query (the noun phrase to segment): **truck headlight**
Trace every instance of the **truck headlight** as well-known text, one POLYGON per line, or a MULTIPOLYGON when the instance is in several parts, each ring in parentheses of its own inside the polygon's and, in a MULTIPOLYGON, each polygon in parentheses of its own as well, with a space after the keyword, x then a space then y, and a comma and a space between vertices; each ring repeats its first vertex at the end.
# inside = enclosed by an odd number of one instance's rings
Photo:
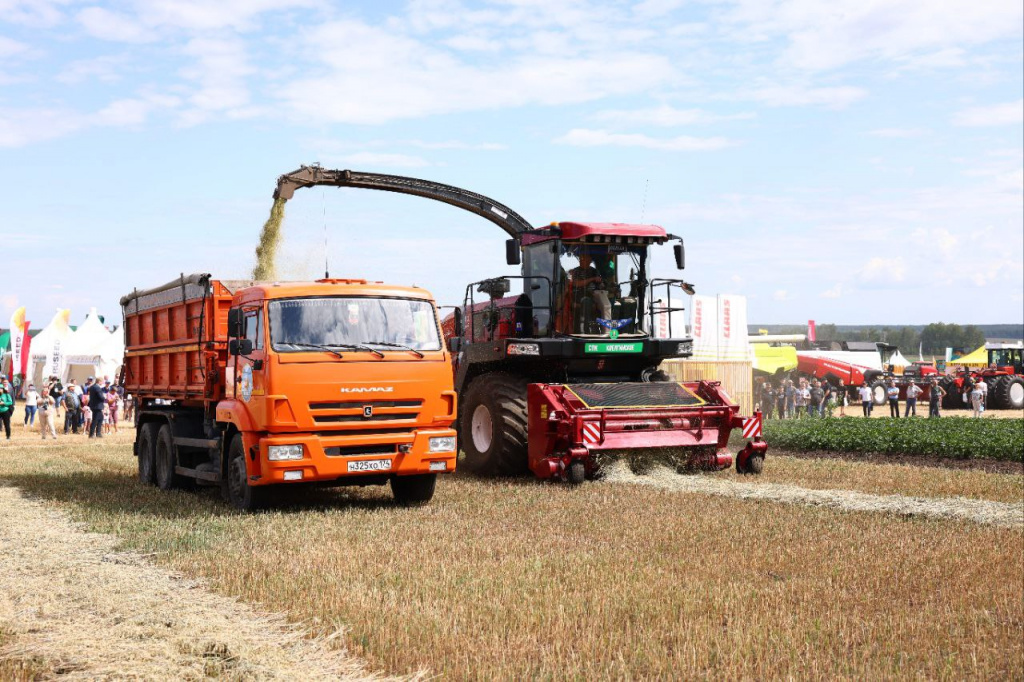
POLYGON ((514 355, 518 356, 520 355, 539 356, 540 354, 540 348, 539 344, 533 343, 509 343, 507 346, 507 355, 513 356, 514 355))
POLYGON ((452 452, 456 450, 456 436, 445 436, 443 437, 431 437, 429 440, 429 444, 428 451, 431 453, 446 452, 452 452))
POLYGON ((302 460, 304 454, 304 450, 302 445, 272 445, 268 447, 268 460, 273 461, 302 460))

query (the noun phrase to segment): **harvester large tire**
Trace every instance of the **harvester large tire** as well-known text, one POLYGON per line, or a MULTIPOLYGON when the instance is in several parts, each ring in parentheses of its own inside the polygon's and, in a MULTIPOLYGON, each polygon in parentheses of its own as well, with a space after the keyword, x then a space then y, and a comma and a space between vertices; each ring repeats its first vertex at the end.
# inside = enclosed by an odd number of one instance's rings
POLYGON ((420 475, 395 476, 391 478, 390 484, 394 498, 401 505, 406 507, 421 506, 429 502, 434 494, 437 474, 418 474, 420 475))
POLYGON ((143 425, 138 432, 138 440, 136 445, 138 464, 138 477, 141 483, 152 485, 155 481, 155 443, 158 424, 150 422, 143 425))
POLYGON ((260 508, 264 505, 266 497, 266 486, 251 486, 249 482, 246 468, 244 444, 241 434, 236 434, 229 447, 227 475, 227 485, 229 501, 235 508, 244 511, 252 511, 260 508))
POLYGON ((871 388, 873 403, 876 407, 882 407, 886 405, 888 401, 887 396, 887 386, 884 380, 879 379, 872 383, 870 388, 871 388))
POLYGON ((997 400, 996 407, 1002 409, 1020 409, 1024 408, 1024 378, 1017 376, 1012 376, 1008 375, 1001 378, 997 386, 996 392, 997 400))
POLYGON ((489 476, 513 476, 525 474, 528 470, 527 447, 527 381, 520 377, 504 373, 494 373, 480 376, 470 385, 460 408, 461 433, 466 468, 475 474, 489 476))
POLYGON ((962 409, 962 403, 958 388, 954 379, 950 377, 946 377, 940 381, 939 385, 945 390, 946 394, 943 398, 942 403, 942 408, 947 410, 962 409))

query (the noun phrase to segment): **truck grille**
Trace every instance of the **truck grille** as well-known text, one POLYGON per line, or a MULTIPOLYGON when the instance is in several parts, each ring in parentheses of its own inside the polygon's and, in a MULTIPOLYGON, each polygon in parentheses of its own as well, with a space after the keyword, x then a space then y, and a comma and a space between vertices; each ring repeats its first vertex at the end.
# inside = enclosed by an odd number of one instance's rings
POLYGON ((330 457, 335 457, 375 455, 391 455, 396 454, 396 444, 384 444, 382 445, 364 445, 344 447, 325 447, 325 454, 330 457))
POLYGON ((354 423, 372 424, 401 421, 413 421, 417 419, 423 404, 423 400, 378 400, 331 402, 310 402, 309 407, 315 424, 331 424, 354 423))
POLYGON ((564 385, 565 387, 581 401, 586 408, 656 408, 701 406, 706 402, 682 384, 667 382, 653 382, 651 383, 605 383, 564 385))

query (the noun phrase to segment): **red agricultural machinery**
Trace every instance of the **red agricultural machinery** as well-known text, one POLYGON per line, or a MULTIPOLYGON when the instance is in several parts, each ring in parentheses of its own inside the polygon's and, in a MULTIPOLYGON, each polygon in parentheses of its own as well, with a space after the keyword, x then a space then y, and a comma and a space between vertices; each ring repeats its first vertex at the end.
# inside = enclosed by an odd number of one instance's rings
POLYGON ((521 275, 492 278, 468 285, 463 304, 441 325, 453 356, 456 390, 459 396, 459 431, 465 459, 460 465, 480 474, 513 475, 531 471, 538 477, 579 483, 600 476, 603 463, 624 458, 635 472, 660 461, 681 469, 723 470, 734 463, 727 447, 731 430, 739 427, 750 440, 734 459, 740 473, 761 473, 767 446, 761 437, 761 414, 744 419, 718 381, 674 383, 659 367, 664 359, 688 357, 693 350, 690 337, 672 335, 671 317, 694 287, 681 279, 650 279, 648 271, 650 249, 673 241, 677 268, 684 268, 683 241, 656 225, 563 222, 535 228, 509 207, 464 189, 413 178, 306 167, 280 177, 274 199, 289 199, 297 188, 321 185, 365 188, 409 194, 448 203, 489 220, 510 235, 506 243, 506 263, 521 266, 521 275), (662 314, 668 318, 669 338, 655 338, 651 331, 662 314), (512 279, 522 283, 522 293, 510 295, 512 279))
POLYGON ((981 369, 972 369, 965 367, 954 373, 944 377, 939 384, 947 391, 943 406, 947 409, 961 409, 970 404, 967 395, 970 385, 982 380, 988 385, 988 407, 996 409, 1024 409, 1024 362, 1022 358, 1024 351, 1019 347, 1004 347, 1000 345, 987 347, 988 367, 981 369))

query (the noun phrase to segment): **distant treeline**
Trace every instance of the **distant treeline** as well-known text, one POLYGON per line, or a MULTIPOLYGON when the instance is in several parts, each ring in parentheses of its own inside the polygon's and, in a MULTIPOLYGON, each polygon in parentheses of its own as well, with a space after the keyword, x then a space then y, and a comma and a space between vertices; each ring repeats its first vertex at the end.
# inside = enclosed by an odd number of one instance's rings
MULTIPOLYGON (((1024 325, 1012 324, 959 325, 938 322, 925 325, 890 326, 882 325, 851 325, 817 324, 816 329, 817 342, 846 341, 881 341, 895 345, 905 352, 916 352, 922 343, 924 352, 930 354, 944 354, 946 348, 950 347, 960 351, 969 352, 979 347, 988 339, 1024 339, 1024 325)), ((749 325, 749 334, 757 334, 762 328, 772 334, 802 334, 807 332, 807 325, 755 325, 749 325)))

